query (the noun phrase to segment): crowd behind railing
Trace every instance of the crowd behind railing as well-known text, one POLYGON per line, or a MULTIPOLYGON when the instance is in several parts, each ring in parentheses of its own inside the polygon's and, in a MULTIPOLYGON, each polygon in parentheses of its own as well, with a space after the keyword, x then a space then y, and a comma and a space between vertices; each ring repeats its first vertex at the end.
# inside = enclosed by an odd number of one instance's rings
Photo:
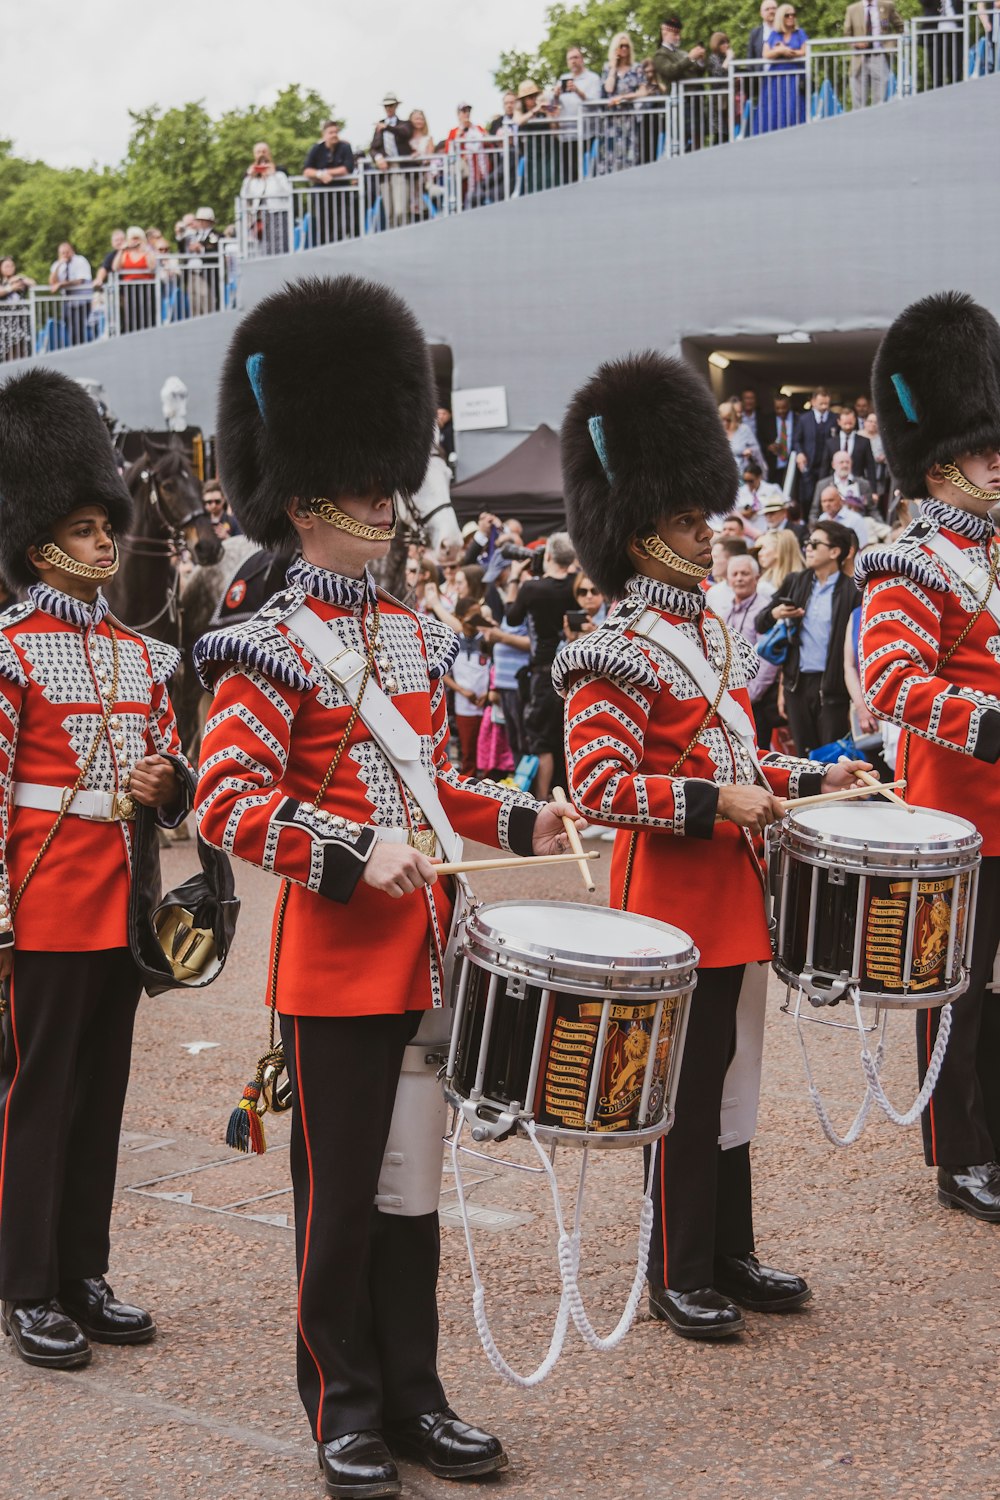
POLYGON ((205 205, 175 225, 173 245, 158 227, 117 229, 97 273, 68 241, 60 246, 45 288, 19 272, 11 257, 0 259, 0 362, 179 322, 237 305, 239 265, 247 259, 295 252, 469 211, 606 174, 879 105, 988 74, 1000 68, 1000 0, 980 0, 975 13, 960 0, 923 0, 934 13, 903 22, 891 0, 854 0, 847 5, 841 38, 812 39, 798 24, 794 5, 764 0, 744 58, 739 58, 723 30, 685 50, 679 17, 669 15, 661 25, 661 45, 650 58, 639 59, 628 33, 615 35, 599 74, 589 67, 581 47, 568 49, 565 70, 551 87, 525 78, 488 123, 476 124, 470 102, 458 103, 455 124, 442 138, 434 136, 421 109, 404 114, 394 92, 383 96, 383 115, 368 146, 358 151, 329 120, 298 173, 275 161, 266 141, 255 145, 228 230, 218 231, 213 210, 205 205))

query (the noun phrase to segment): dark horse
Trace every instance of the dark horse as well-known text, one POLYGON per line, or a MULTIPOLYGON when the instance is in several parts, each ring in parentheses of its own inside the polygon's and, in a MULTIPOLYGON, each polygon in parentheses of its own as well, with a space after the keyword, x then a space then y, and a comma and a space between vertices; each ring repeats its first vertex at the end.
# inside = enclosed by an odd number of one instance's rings
MULTIPOLYGON (((180 649, 182 642, 181 575, 180 564, 182 553, 187 551, 198 565, 211 566, 220 561, 223 546, 203 505, 201 485, 181 444, 161 445, 144 436, 143 452, 125 471, 125 481, 134 501, 133 524, 127 537, 120 539, 122 566, 105 590, 115 617, 135 629, 180 649)), ((186 744, 186 725, 181 724, 181 738, 186 744)))

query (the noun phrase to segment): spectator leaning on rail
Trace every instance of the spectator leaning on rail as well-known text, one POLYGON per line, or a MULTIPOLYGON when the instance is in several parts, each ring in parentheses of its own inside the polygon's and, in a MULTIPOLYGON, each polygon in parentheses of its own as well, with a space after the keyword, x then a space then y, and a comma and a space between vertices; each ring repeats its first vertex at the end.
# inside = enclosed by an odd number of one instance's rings
POLYGON ((903 33, 904 22, 891 0, 855 0, 846 9, 843 28, 844 36, 853 39, 853 51, 851 61, 851 101, 853 110, 872 104, 885 102, 891 67, 898 57, 898 44, 887 39, 894 33, 903 33))
POLYGON ((661 43, 653 57, 653 67, 658 81, 664 93, 669 94, 673 84, 687 78, 699 78, 704 76, 706 67, 706 52, 704 46, 696 45, 686 52, 680 46, 682 23, 677 15, 669 15, 662 20, 660 28, 661 43))
POLYGON ((324 245, 347 235, 352 220, 351 215, 338 211, 342 206, 342 195, 333 191, 355 173, 355 156, 350 143, 340 138, 340 126, 336 121, 328 120, 323 124, 321 140, 310 148, 302 173, 311 185, 311 243, 324 245))
POLYGON ((772 601, 757 615, 756 628, 763 635, 780 619, 791 623, 791 639, 783 670, 785 709, 797 752, 801 755, 841 738, 850 731, 850 699, 844 676, 844 641, 853 611, 861 601, 857 588, 841 569, 853 546, 853 534, 835 521, 823 520, 812 525, 806 545, 807 568, 784 579, 772 601))
POLYGON ((753 28, 749 35, 746 57, 750 60, 762 61, 764 43, 773 30, 777 6, 777 0, 763 0, 759 10, 762 23, 753 28))
POLYGON ((564 615, 576 607, 570 570, 576 563, 576 554, 566 532, 558 532, 549 537, 544 553, 542 577, 526 576, 532 561, 516 561, 512 564, 505 622, 514 627, 527 620, 531 645, 529 694, 524 713, 524 739, 527 752, 539 757, 539 768, 535 784, 536 794, 544 799, 553 784, 555 767, 563 752, 563 724, 562 701, 551 684, 551 666, 562 638, 564 615))
POLYGON ((389 227, 395 227, 407 222, 410 201, 408 184, 405 172, 399 171, 400 163, 411 157, 413 128, 408 120, 401 119, 398 113, 399 100, 394 92, 388 91, 383 98, 384 117, 376 125, 370 148, 371 155, 380 174, 385 174, 380 189, 389 227))
POLYGON ((268 143, 261 141, 254 145, 252 158, 240 189, 241 209, 244 221, 245 242, 251 254, 255 249, 266 255, 286 253, 290 247, 289 227, 292 208, 292 187, 286 171, 275 164, 268 143))
POLYGON ((448 154, 459 158, 462 184, 463 206, 469 208, 483 206, 493 201, 490 190, 492 164, 485 145, 486 130, 472 121, 472 104, 461 101, 457 106, 457 125, 453 127, 446 138, 445 149, 448 154))
POLYGON ((215 213, 210 206, 205 205, 198 208, 190 225, 180 238, 180 247, 185 257, 198 258, 188 260, 187 291, 190 311, 193 316, 202 315, 218 310, 220 306, 220 284, 219 261, 221 238, 215 226, 215 213))
POLYGON ((121 228, 114 228, 110 236, 110 249, 101 262, 93 278, 93 283, 95 290, 100 289, 106 282, 113 268, 113 264, 116 254, 125 244, 125 230, 121 228))

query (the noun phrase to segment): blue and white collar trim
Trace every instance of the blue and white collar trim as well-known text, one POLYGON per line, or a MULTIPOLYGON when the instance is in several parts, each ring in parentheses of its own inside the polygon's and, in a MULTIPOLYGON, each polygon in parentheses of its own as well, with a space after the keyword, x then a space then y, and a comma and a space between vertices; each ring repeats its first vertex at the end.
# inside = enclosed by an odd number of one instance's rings
POLYGON ((627 595, 638 595, 651 606, 688 619, 696 619, 702 614, 705 604, 705 594, 700 588, 684 589, 636 573, 627 581, 626 590, 627 595))
POLYGON ((994 535, 993 524, 988 517, 981 517, 965 510, 934 499, 926 499, 921 502, 920 511, 922 516, 942 527, 974 541, 985 543, 994 535))
POLYGON ((88 603, 67 594, 45 583, 40 582, 29 587, 29 597, 36 608, 64 622, 85 630, 102 622, 109 610, 108 602, 100 589, 92 602, 88 603))
POLYGON ((372 604, 376 598, 375 583, 367 569, 361 578, 351 578, 317 566, 300 557, 290 565, 286 575, 289 585, 300 589, 307 595, 327 603, 351 609, 372 604))

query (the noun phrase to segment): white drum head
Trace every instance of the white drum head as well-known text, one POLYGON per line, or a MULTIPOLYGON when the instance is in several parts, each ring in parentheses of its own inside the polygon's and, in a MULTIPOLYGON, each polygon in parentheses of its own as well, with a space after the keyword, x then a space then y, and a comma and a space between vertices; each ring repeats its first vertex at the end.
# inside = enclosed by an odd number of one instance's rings
POLYGON ((975 830, 972 824, 954 815, 928 808, 905 809, 880 800, 834 803, 795 811, 789 816, 797 828, 815 834, 825 842, 897 849, 909 846, 921 849, 934 849, 963 844, 975 830))
POLYGON ((489 930, 497 942, 509 951, 537 954, 568 954, 599 963, 640 958, 679 959, 691 953, 693 944, 689 936, 668 924, 634 914, 570 903, 509 901, 481 907, 477 914, 477 925, 489 930))

